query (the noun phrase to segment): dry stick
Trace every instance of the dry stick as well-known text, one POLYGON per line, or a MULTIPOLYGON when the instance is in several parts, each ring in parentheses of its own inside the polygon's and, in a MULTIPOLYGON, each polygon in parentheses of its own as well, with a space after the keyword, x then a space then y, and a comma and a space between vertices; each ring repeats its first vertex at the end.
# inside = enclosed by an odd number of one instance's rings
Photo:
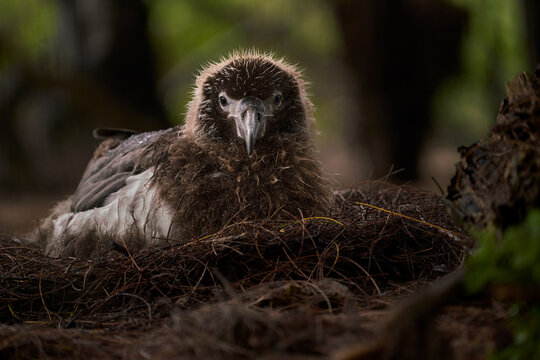
POLYGON ((135 294, 125 293, 118 293, 117 295, 127 296, 132 297, 134 297, 140 300, 144 303, 145 303, 147 307, 149 320, 152 320, 152 309, 150 304, 145 299, 140 296, 135 294))
MULTIPOLYGON (((318 248, 313 238, 305 226, 307 221, 316 220, 324 220, 328 221, 333 222, 341 226, 344 226, 344 224, 332 218, 319 216, 310 217, 298 219, 293 222, 293 224, 298 223, 302 223, 302 229, 303 233, 307 233, 308 237, 311 241, 314 247, 318 260, 318 264, 323 264, 321 257, 319 253, 318 248)), ((328 273, 330 273, 332 269, 338 261, 339 255, 339 248, 336 243, 336 247, 338 247, 337 256, 334 263, 332 267, 328 273)), ((315 269, 310 273, 309 279, 310 279, 315 269)), ((282 228, 279 232, 283 232, 282 228)), ((324 275, 323 272, 320 273, 324 275)))
POLYGON ((328 271, 326 276, 328 276, 332 271, 336 265, 339 259, 340 255, 340 249, 338 244, 334 240, 334 244, 336 248, 336 256, 332 265, 328 271))
POLYGON ((257 252, 260 258, 263 259, 268 265, 272 264, 266 259, 265 259, 261 252, 259 247, 258 244, 258 233, 256 233, 254 239, 254 244, 257 252))
POLYGON ((362 266, 355 261, 350 258, 346 257, 348 258, 343 258, 349 261, 356 266, 365 274, 375 287, 379 295, 382 295, 382 293, 378 285, 375 280, 369 272, 365 270, 362 266))
POLYGON ((14 317, 19 320, 20 320, 22 319, 18 316, 16 314, 10 304, 7 305, 9 310, 13 317, 14 317))
POLYGON ((299 222, 303 222, 313 220, 325 220, 336 223, 342 226, 344 226, 344 224, 337 220, 329 217, 315 216, 313 217, 309 217, 303 218, 299 220, 295 220, 294 223, 299 222))
POLYGON ((310 279, 296 264, 291 258, 287 252, 285 248, 282 248, 282 249, 290 263, 298 272, 308 280, 310 279))
POLYGON ((194 287, 193 287, 191 292, 192 294, 196 292, 199 286, 202 281, 202 280, 208 269, 208 263, 205 263, 203 271, 197 282, 194 287))
POLYGON ((142 271, 141 269, 136 262, 128 248, 126 243, 125 242, 124 237, 121 237, 122 245, 123 243, 124 247, 126 250, 132 263, 133 263, 139 272, 142 271))
POLYGON ((45 303, 43 296, 41 282, 43 274, 43 267, 40 272, 39 282, 38 283, 38 287, 40 295, 41 301, 47 313, 49 320, 52 321, 52 318, 50 312, 45 303))

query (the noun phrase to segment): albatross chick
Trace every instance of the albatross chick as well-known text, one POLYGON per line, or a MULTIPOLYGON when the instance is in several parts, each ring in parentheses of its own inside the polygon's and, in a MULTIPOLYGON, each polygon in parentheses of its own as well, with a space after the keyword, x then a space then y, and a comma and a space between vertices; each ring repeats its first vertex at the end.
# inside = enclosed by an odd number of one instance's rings
POLYGON ((128 131, 97 130, 94 135, 105 139, 99 146, 90 162, 74 195, 57 205, 34 233, 34 241, 39 242, 50 256, 96 257, 118 246, 130 251, 152 246, 162 246, 189 241, 219 231, 223 226, 246 220, 267 219, 288 219, 326 214, 332 204, 332 192, 329 183, 324 179, 313 142, 315 128, 312 105, 307 97, 304 80, 294 67, 269 55, 252 52, 238 52, 217 63, 211 64, 199 73, 184 125, 154 132, 138 134, 128 131))

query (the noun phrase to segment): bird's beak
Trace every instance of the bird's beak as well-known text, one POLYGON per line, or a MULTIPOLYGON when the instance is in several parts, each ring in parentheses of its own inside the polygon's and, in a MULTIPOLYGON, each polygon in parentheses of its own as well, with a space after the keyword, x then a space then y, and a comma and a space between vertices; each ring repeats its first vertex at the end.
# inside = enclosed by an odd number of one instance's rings
POLYGON ((247 97, 241 100, 239 108, 239 116, 235 117, 237 131, 237 135, 245 141, 248 154, 250 156, 253 152, 255 143, 258 137, 262 136, 264 133, 266 120, 264 104, 260 99, 253 97, 247 97))

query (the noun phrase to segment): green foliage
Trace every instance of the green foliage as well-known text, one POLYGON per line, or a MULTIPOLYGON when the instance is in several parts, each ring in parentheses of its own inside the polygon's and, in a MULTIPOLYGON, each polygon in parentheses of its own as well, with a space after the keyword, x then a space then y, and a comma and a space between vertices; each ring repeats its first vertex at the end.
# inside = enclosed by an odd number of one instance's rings
POLYGON ((57 20, 56 5, 54 1, 50 0, 26 0, 22 1, 6 0, 0 0, 0 44, 6 47, 2 49, 0 46, 0 70, 8 64, 22 60, 27 61, 33 60, 51 50, 53 43, 53 37, 57 20))
POLYGON ((533 209, 522 224, 508 228, 500 240, 496 237, 494 231, 489 231, 479 236, 478 248, 468 260, 468 275, 466 281, 467 289, 473 293, 478 292, 489 283, 498 283, 502 284, 511 283, 540 286, 540 210, 533 209))
MULTIPOLYGON (((478 237, 479 241, 477 249, 468 260, 468 271, 465 281, 465 286, 468 291, 473 294, 483 290, 488 284, 497 284, 517 286, 540 290, 540 210, 534 209, 528 215, 523 223, 507 229, 501 238, 496 237, 494 231, 488 231, 478 237)), ((509 310, 510 326, 514 329, 514 343, 510 346, 492 355, 496 359, 540 359, 540 303, 520 304, 515 303, 509 310)))
POLYGON ((495 360, 502 360, 511 359, 519 360, 540 359, 540 306, 538 304, 528 307, 514 305, 510 312, 510 324, 514 331, 514 343, 510 346, 504 349, 498 351, 491 356, 495 360))
POLYGON ((463 144, 463 135, 467 136, 465 142, 471 142, 483 136, 489 126, 493 123, 499 103, 505 93, 504 83, 512 79, 518 73, 528 69, 525 37, 524 16, 520 2, 504 0, 447 0, 449 2, 462 7, 468 11, 468 29, 462 44, 462 51, 461 70, 458 76, 448 80, 438 91, 433 105, 434 116, 439 125, 449 130, 453 130, 460 133, 460 139, 463 144))

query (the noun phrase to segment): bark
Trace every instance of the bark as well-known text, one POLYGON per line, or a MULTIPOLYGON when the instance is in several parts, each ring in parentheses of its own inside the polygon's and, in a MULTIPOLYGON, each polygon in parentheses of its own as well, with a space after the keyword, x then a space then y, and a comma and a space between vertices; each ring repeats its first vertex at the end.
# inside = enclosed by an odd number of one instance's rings
POLYGON ((540 206, 540 64, 534 74, 522 73, 506 86, 508 97, 502 101, 496 123, 492 128, 488 139, 460 149, 461 161, 456 165, 457 169, 449 187, 447 198, 456 217, 466 224, 480 226, 492 224, 502 229, 510 225, 523 221, 530 207, 540 206))

